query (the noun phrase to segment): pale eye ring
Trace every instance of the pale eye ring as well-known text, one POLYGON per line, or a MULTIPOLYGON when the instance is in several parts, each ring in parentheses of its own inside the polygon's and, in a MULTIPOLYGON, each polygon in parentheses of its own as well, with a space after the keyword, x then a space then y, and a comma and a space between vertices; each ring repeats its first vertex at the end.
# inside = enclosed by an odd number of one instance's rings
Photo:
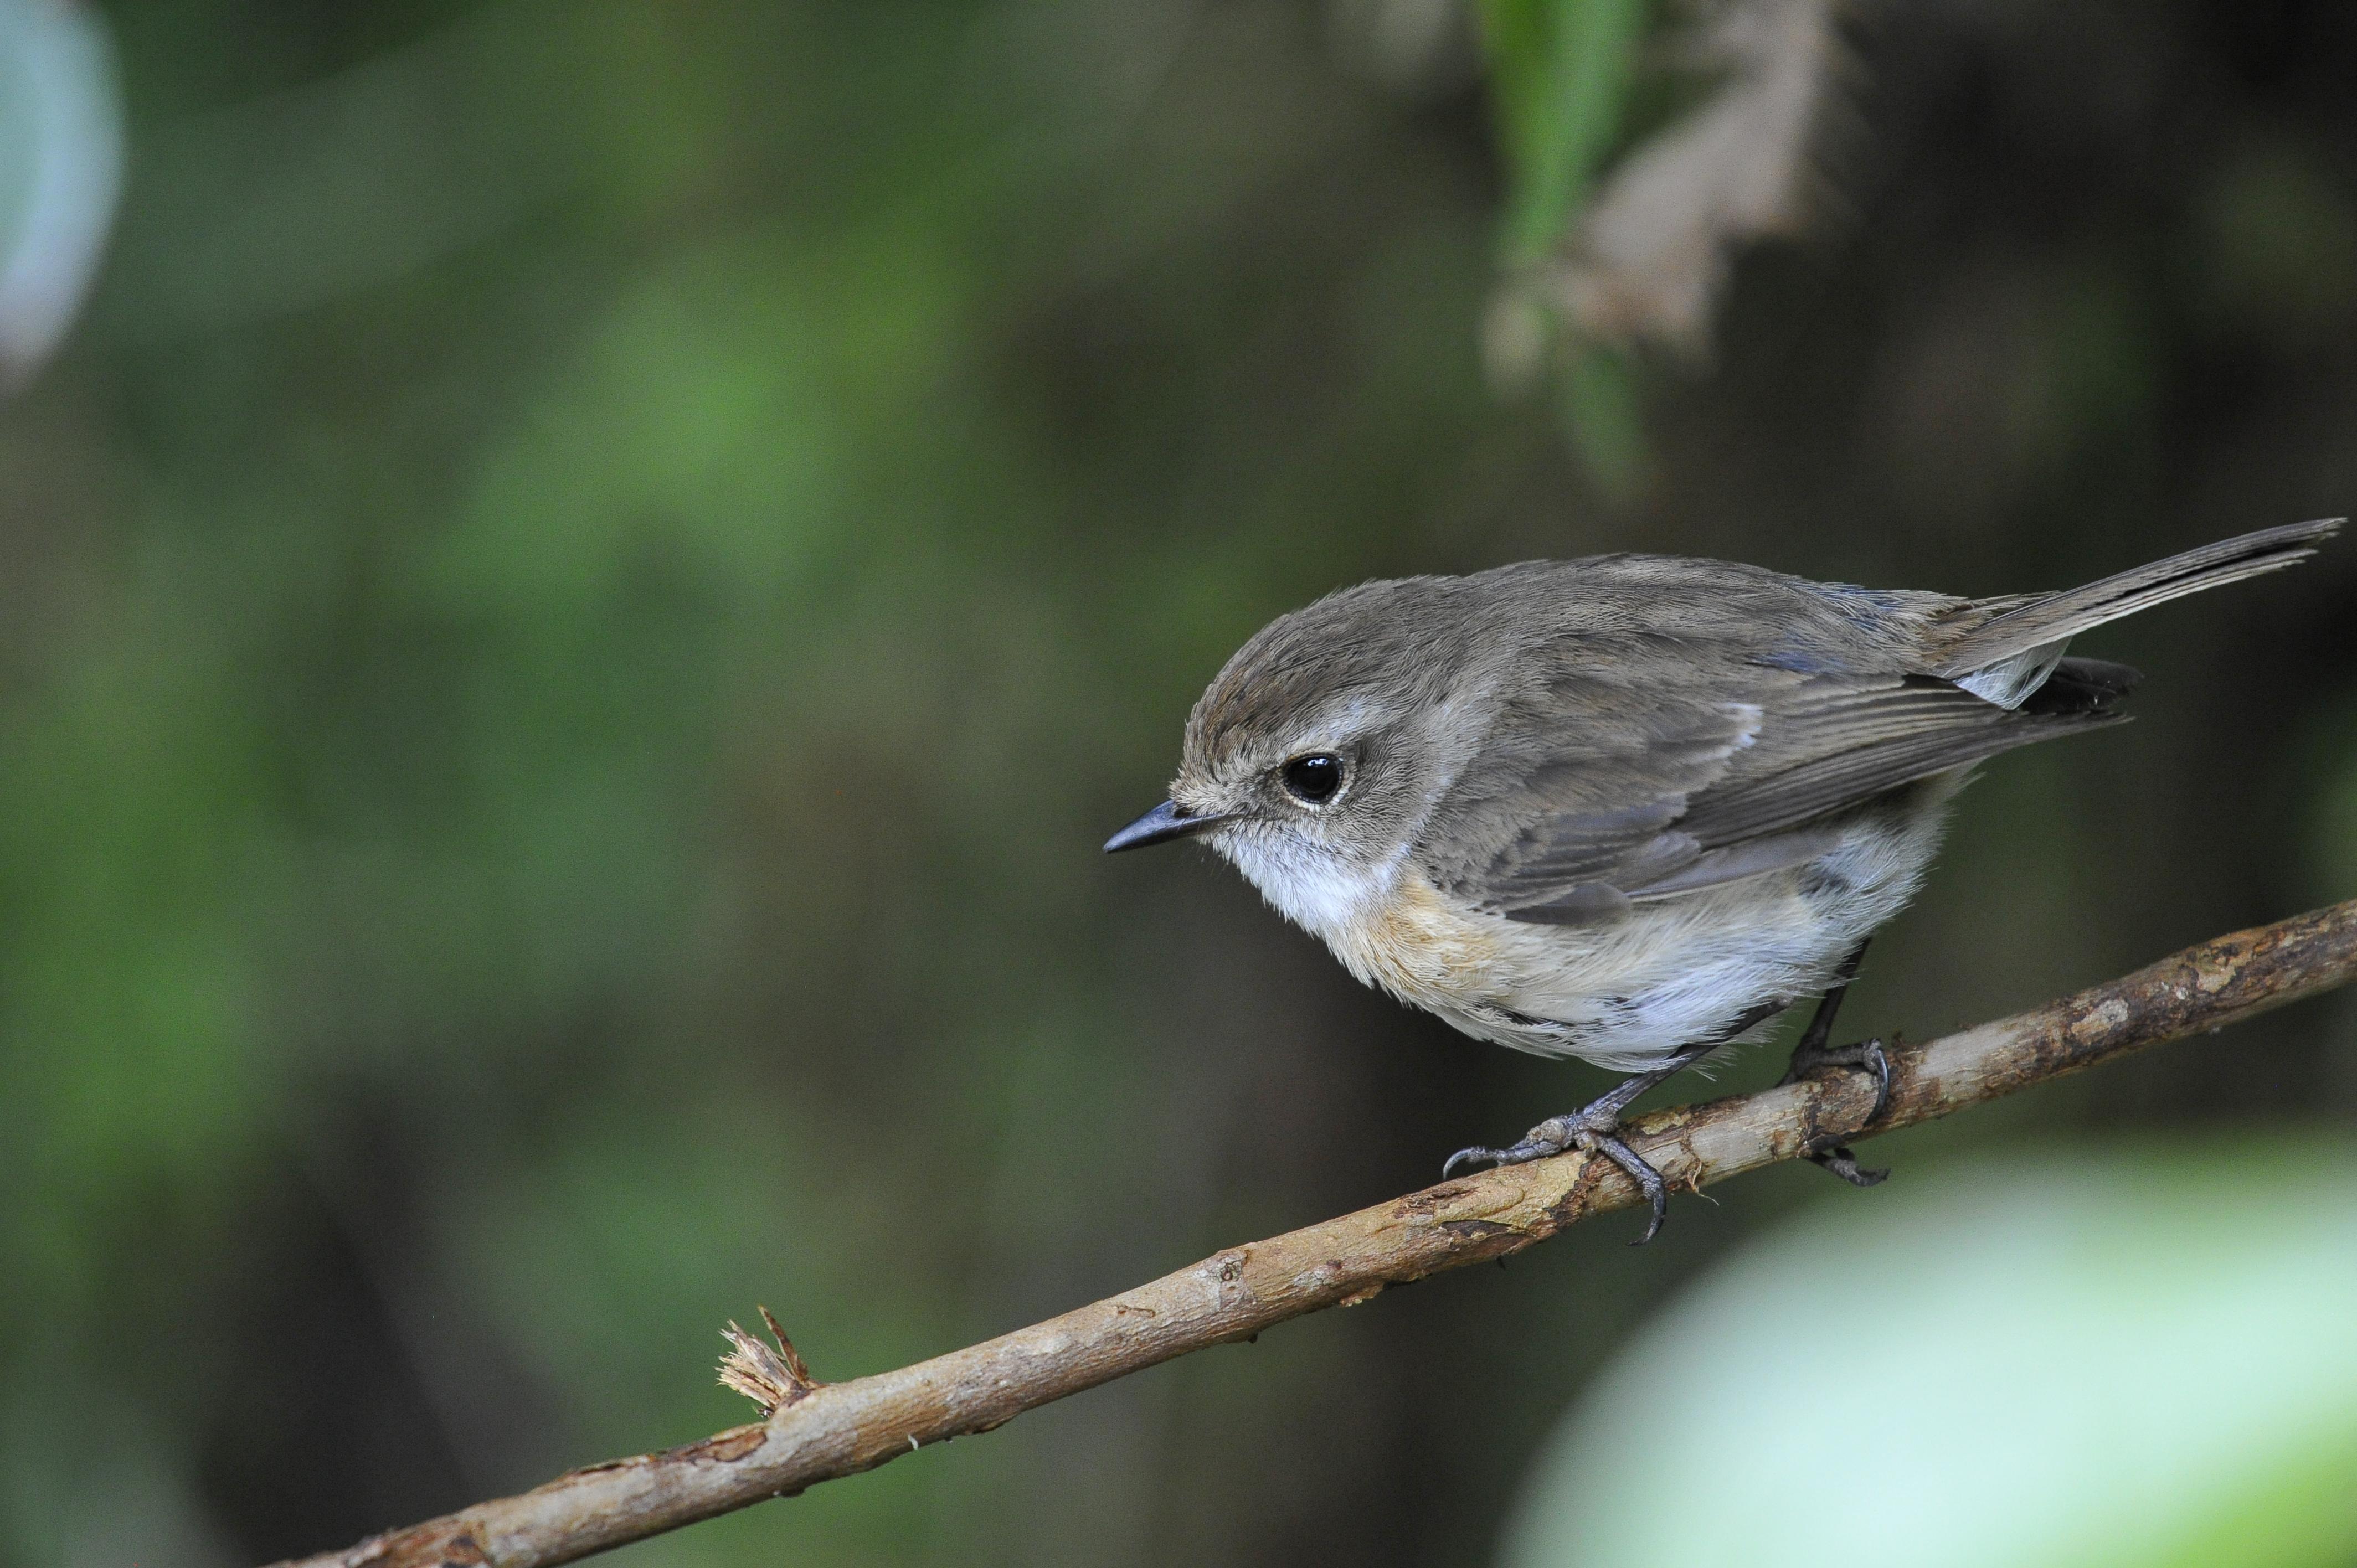
POLYGON ((1344 781, 1345 768, 1341 758, 1330 753, 1314 753, 1293 758, 1283 765, 1279 771, 1281 781, 1287 793, 1302 803, 1314 806, 1327 804, 1339 792, 1344 781))

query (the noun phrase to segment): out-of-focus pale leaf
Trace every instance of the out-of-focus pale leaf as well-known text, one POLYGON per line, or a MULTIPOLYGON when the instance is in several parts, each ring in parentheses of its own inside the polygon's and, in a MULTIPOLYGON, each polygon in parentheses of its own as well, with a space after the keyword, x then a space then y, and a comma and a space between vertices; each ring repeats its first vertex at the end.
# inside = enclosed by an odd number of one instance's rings
POLYGON ((1482 345, 1491 382, 1506 392, 1531 392, 1552 375, 1559 383, 1569 435, 1604 489, 1626 496, 1637 487, 1645 464, 1634 384, 1619 353, 1650 341, 1701 355, 1734 251, 1746 242, 1798 229, 1810 211, 1821 118, 1838 59, 1831 0, 1734 0, 1710 8, 1676 52, 1674 64, 1721 79, 1704 105, 1629 152, 1598 188, 1596 177, 1623 128, 1647 7, 1638 0, 1488 0, 1481 11, 1502 145, 1513 180, 1505 236, 1507 276, 1491 303, 1482 345))
POLYGON ((19 387, 54 351, 78 312, 101 258, 120 189, 123 161, 121 114, 111 46, 96 11, 68 0, 0 0, 0 391, 19 387))
POLYGON ((1856 1559, 1896 1568, 2329 1568, 2357 1553, 2357 1160, 2346 1150, 2245 1144, 2199 1157, 2169 1150, 1926 1172, 1917 1189, 1829 1204, 1748 1249, 1663 1313, 1591 1387, 1534 1469, 1502 1558, 1512 1568, 1741 1563, 1754 1568, 1856 1559))
POLYGON ((1821 114, 1841 54, 1833 28, 1833 0, 1740 0, 1719 10, 1693 46, 1697 68, 1726 72, 1725 82, 1705 106, 1631 153, 1580 218, 1575 240, 1548 280, 1565 315, 1582 333, 1619 344, 1651 339, 1698 353, 1708 342, 1712 314, 1735 247, 1761 238, 1797 231, 1810 214, 1816 166, 1813 156, 1821 114))

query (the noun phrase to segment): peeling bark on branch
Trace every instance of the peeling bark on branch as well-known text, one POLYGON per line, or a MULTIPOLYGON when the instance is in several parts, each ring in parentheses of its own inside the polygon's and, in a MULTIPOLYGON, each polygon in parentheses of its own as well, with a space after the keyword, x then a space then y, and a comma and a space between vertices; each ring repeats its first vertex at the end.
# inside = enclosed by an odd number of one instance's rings
MULTIPOLYGON (((923 1444, 988 1431, 1025 1411, 1212 1344, 1245 1338, 1290 1317, 1367 1300, 1389 1285, 1518 1251, 1591 1215, 1638 1203, 1636 1187, 1609 1161, 1574 1154, 1467 1176, 1275 1239, 1232 1248, 1134 1291, 911 1367, 837 1384, 815 1384, 789 1348, 762 1379, 786 1399, 764 1423, 731 1429, 686 1446, 579 1469, 519 1497, 487 1502, 287 1568, 412 1568, 489 1564, 510 1568, 564 1563, 882 1464, 923 1444)), ((1891 1052, 1892 1095, 1877 1133, 1913 1124, 2150 1046, 2236 1022, 2357 977, 2357 900, 2203 943, 2121 979, 1999 1022, 1891 1052)), ((1860 1074, 1846 1073, 1641 1117, 1626 1140, 1677 1188, 1693 1189, 1822 1145, 1863 1137, 1872 1093, 1860 1074)))
POLYGON ((720 1362, 718 1382, 755 1402, 765 1419, 823 1385, 813 1377, 789 1337, 765 1305, 759 1309, 775 1341, 774 1348, 731 1321, 723 1333, 733 1348, 720 1362))

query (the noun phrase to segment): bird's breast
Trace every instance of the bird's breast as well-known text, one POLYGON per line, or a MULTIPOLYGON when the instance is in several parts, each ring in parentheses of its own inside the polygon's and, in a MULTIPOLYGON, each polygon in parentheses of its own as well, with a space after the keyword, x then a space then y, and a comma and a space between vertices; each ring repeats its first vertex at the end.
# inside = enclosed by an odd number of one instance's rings
POLYGON ((1339 959, 1361 982, 1376 984, 1406 1001, 1438 1012, 1452 1013, 1493 993, 1499 985, 1501 967, 1508 958, 1499 920, 1463 909, 1416 874, 1400 875, 1383 895, 1368 900, 1323 935, 1339 959))

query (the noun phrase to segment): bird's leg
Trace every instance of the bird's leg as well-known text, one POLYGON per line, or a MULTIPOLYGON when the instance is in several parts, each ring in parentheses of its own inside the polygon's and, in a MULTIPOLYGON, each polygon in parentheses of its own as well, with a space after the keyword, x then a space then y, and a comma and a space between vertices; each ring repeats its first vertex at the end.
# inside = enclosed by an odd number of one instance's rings
MULTIPOLYGON (((1827 1068, 1847 1068, 1871 1074, 1876 1083, 1876 1099, 1867 1124, 1881 1117, 1888 1106, 1890 1090, 1890 1070, 1884 1047, 1877 1037, 1842 1047, 1829 1047, 1826 1044, 1843 999, 1860 965, 1868 944, 1862 940, 1837 970, 1834 983, 1823 995, 1815 1012, 1792 1053, 1787 1072, 1779 1083, 1791 1083, 1827 1068)), ((1873 1187, 1889 1178, 1889 1170, 1862 1168, 1848 1146, 1835 1144, 1809 1152, 1806 1157, 1856 1187, 1873 1187)))
POLYGON ((1553 1156, 1573 1148, 1606 1155, 1637 1184, 1648 1202, 1650 1216, 1644 1233, 1632 1245, 1642 1245, 1653 1239, 1666 1217, 1668 1191, 1659 1171, 1618 1136, 1624 1111, 1642 1095, 1781 1010, 1787 1003, 1767 1003, 1749 1010, 1717 1037, 1682 1049, 1660 1067, 1632 1076, 1577 1112, 1542 1122, 1509 1148, 1469 1147, 1455 1153, 1444 1165, 1444 1181, 1462 1164, 1490 1162, 1502 1166, 1553 1156))

